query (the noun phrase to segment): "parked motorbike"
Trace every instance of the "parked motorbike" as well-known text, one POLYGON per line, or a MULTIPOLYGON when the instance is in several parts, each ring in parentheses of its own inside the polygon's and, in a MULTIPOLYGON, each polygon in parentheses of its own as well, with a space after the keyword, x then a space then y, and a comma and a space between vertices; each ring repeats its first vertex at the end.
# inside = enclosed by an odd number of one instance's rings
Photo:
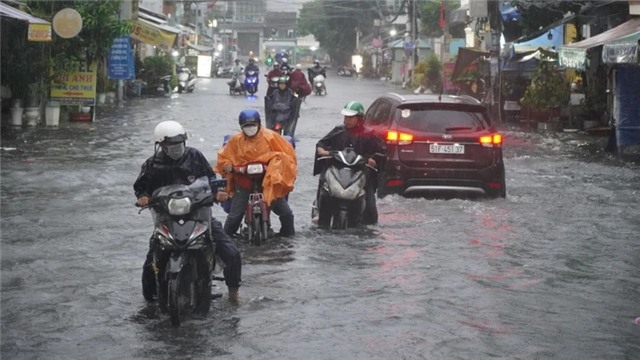
POLYGON ((230 66, 220 66, 217 68, 216 75, 219 78, 231 78, 232 76, 232 67, 230 66))
POLYGON ((157 88, 156 89, 156 93, 162 94, 166 97, 167 97, 171 96, 172 92, 171 83, 172 75, 167 75, 160 78, 160 82, 157 88))
POLYGON ((188 68, 182 67, 178 73, 178 93, 189 92, 193 92, 198 79, 188 68))
MULTIPOLYGON (((153 254, 153 267, 156 279, 156 290, 159 309, 164 314, 168 313, 172 326, 178 326, 192 315, 206 315, 210 308, 211 280, 225 280, 215 275, 222 272, 222 262, 216 256, 210 233, 212 215, 211 208, 214 202, 214 192, 226 186, 226 180, 214 180, 211 184, 207 176, 196 179, 191 185, 174 184, 162 187, 154 191, 148 206, 143 208, 150 208, 152 215, 155 229, 152 236, 155 243, 155 250, 153 254)), ((143 281, 143 287, 151 286, 143 281)))
POLYGON ((339 76, 346 77, 352 77, 356 75, 356 73, 354 69, 346 67, 339 67, 337 71, 337 75, 339 76))
POLYGON ((341 151, 331 151, 331 156, 320 157, 319 160, 328 161, 323 176, 324 181, 318 193, 318 197, 314 202, 312 212, 312 220, 317 221, 318 226, 335 229, 344 229, 358 225, 361 221, 365 208, 365 188, 371 171, 375 169, 367 165, 367 159, 356 153, 351 147, 341 151))
POLYGON ((249 94, 253 95, 258 91, 258 87, 259 81, 257 72, 253 70, 250 70, 246 72, 246 73, 244 81, 244 87, 249 94))
POLYGON ((230 95, 241 94, 245 96, 247 92, 244 86, 244 79, 242 75, 234 74, 231 80, 227 83, 229 86, 229 91, 230 95))
POLYGON ((272 236, 272 231, 270 225, 270 209, 264 200, 262 184, 267 168, 267 164, 257 163, 252 163, 233 167, 233 171, 238 181, 248 181, 251 185, 251 193, 246 207, 244 219, 245 226, 242 231, 245 235, 252 245, 259 246, 272 236))
POLYGON ((324 76, 320 74, 321 75, 316 75, 313 79, 314 89, 314 93, 317 95, 323 95, 324 92, 325 96, 327 94, 325 82, 325 78, 324 76))

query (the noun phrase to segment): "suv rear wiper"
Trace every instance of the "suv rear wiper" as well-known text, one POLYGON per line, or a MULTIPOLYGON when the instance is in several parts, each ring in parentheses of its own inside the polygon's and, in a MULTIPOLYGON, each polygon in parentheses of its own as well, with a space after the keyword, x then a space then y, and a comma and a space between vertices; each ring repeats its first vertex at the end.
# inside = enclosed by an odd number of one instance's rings
POLYGON ((469 130, 473 130, 472 129, 471 127, 465 127, 459 126, 461 127, 453 127, 445 128, 446 133, 447 132, 452 131, 469 130))

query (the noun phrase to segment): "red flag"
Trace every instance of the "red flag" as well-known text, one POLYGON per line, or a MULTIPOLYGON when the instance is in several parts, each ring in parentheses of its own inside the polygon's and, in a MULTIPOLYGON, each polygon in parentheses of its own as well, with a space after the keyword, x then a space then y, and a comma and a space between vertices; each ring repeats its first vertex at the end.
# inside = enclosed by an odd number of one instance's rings
POLYGON ((441 29, 444 29, 446 24, 445 17, 445 4, 444 0, 442 0, 440 6, 440 12, 439 25, 441 29))
POLYGON ((207 9, 211 9, 214 8, 215 4, 216 4, 217 0, 215 0, 207 4, 207 9))

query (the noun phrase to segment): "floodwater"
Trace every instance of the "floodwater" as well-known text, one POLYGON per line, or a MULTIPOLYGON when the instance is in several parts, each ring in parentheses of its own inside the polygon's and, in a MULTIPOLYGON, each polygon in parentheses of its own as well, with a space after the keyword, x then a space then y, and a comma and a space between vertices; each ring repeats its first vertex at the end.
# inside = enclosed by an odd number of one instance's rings
MULTIPOLYGON (((506 199, 431 199, 390 196, 379 200, 380 223, 375 226, 343 232, 317 230, 309 218, 318 179, 311 176, 314 142, 342 120, 339 111, 347 101, 360 100, 367 107, 380 93, 401 90, 377 81, 329 77, 327 97, 310 96, 302 107, 297 146, 299 177, 290 201, 296 217, 296 238, 278 239, 258 248, 239 242, 243 255, 243 283, 239 308, 226 301, 226 289, 221 283, 213 290, 225 296, 213 301, 210 313, 204 318, 190 320, 177 329, 141 296, 140 273, 152 227, 149 213, 136 210, 132 187, 143 161, 153 152, 152 130, 159 120, 179 120, 189 132, 188 145, 201 149, 212 163, 225 135, 237 130, 237 115, 243 108, 263 109, 264 83, 259 98, 230 97, 223 79, 201 79, 194 93, 156 99, 134 100, 99 117, 95 123, 63 123, 59 129, 3 129, 1 157, 1 357, 8 359, 156 359, 161 358, 226 359, 640 359, 640 326, 633 321, 640 316, 639 167, 599 152, 599 144, 583 134, 541 133, 505 128, 506 199)), ((217 206, 214 214, 223 221, 225 214, 217 206)))

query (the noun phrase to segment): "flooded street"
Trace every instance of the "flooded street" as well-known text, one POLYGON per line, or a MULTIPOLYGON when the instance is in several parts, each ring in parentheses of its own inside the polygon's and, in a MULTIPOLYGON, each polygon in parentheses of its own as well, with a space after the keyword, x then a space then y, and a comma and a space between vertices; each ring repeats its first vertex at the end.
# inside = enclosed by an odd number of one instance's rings
MULTIPOLYGON (((0 274, 1 358, 7 359, 416 359, 640 359, 640 327, 633 322, 640 314, 640 186, 640 166, 604 155, 587 135, 527 132, 513 128, 504 129, 507 199, 430 199, 389 196, 379 200, 379 225, 343 232, 317 230, 309 218, 318 180, 311 175, 316 141, 343 120, 339 112, 345 103, 355 99, 367 106, 381 93, 401 90, 375 80, 328 77, 328 96, 309 96, 302 107, 297 130, 298 180, 289 200, 295 215, 297 235, 292 239, 277 239, 261 247, 238 243, 243 255, 241 305, 235 308, 226 301, 227 287, 219 283, 214 291, 226 296, 214 300, 207 318, 190 320, 177 329, 142 298, 140 274, 153 224, 148 210, 138 214, 132 186, 144 161, 153 153, 152 128, 162 120, 178 120, 188 132, 187 145, 200 149, 213 164, 225 135, 238 131, 237 116, 246 107, 263 111, 264 83, 257 99, 229 95, 225 79, 201 79, 193 94, 176 94, 170 99, 137 99, 98 118, 95 123, 62 123, 59 129, 2 129, 0 274)), ((216 205, 214 215, 223 222, 226 214, 216 205)), ((272 215, 276 231, 280 223, 272 215)))

